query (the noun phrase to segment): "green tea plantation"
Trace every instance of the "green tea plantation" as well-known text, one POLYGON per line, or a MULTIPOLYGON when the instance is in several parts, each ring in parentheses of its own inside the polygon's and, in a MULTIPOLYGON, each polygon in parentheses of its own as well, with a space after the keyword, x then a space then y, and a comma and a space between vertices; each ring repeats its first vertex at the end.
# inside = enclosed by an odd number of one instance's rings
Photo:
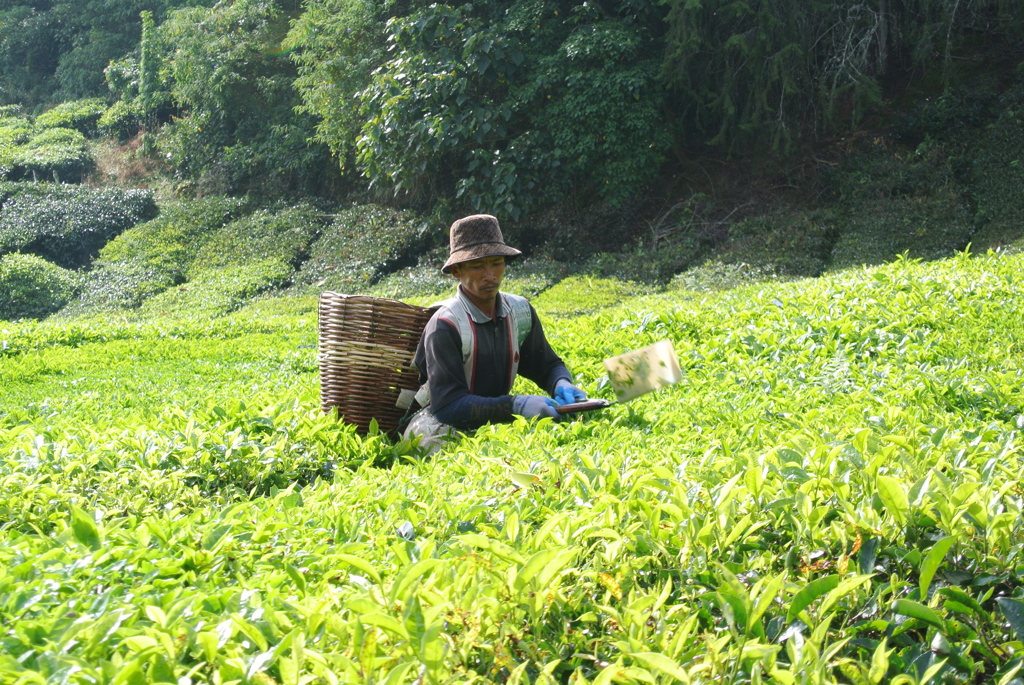
POLYGON ((672 340, 685 374, 679 385, 580 418, 488 426, 425 458, 417 447, 373 434, 363 437, 319 411, 315 296, 265 299, 210 319, 171 313, 139 321, 116 315, 0 326, 0 683, 125 684, 533 683, 1018 684, 1024 682, 1024 454, 1024 256, 963 254, 937 263, 908 260, 785 283, 768 280, 714 293, 678 288, 645 297, 623 286, 617 303, 604 296, 609 283, 574 279, 537 304, 550 339, 590 395, 611 399, 601 360, 666 338, 672 340))

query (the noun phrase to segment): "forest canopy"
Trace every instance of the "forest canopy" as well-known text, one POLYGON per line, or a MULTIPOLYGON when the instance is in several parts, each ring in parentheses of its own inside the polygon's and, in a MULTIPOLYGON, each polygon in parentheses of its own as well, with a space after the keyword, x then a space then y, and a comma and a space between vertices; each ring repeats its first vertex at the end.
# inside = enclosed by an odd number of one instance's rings
POLYGON ((889 87, 928 70, 945 85, 957 78, 960 58, 989 46, 1012 44, 1023 36, 1024 8, 1013 0, 867 0, 602 0, 523 0, 444 4, 411 0, 235 0, 231 2, 156 0, 7 0, 0 3, 0 104, 20 105, 38 113, 69 99, 104 97, 125 135, 150 134, 152 147, 196 193, 294 192, 368 195, 420 209, 487 210, 511 220, 568 197, 620 206, 655 181, 665 161, 710 146, 730 155, 750 150, 787 153, 822 135, 855 127, 883 100, 889 87))

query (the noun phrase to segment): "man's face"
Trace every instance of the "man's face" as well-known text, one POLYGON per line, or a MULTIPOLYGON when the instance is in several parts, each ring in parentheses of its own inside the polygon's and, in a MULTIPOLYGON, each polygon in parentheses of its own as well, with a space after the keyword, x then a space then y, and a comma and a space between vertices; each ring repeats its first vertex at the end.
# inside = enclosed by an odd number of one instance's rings
POLYGON ((488 301, 493 299, 498 293, 505 268, 505 256, 491 256, 453 265, 450 270, 452 275, 459 280, 463 289, 472 300, 488 301))

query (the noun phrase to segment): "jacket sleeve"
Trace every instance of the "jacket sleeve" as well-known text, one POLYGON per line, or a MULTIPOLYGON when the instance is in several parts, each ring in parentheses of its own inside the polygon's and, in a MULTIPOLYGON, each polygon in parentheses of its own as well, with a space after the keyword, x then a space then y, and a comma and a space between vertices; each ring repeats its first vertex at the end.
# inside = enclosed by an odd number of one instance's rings
POLYGON ((563 378, 572 383, 572 376, 559 356, 555 353, 546 339, 542 326, 536 311, 531 304, 530 308, 532 323, 530 332, 520 347, 520 357, 519 374, 531 380, 551 396, 554 396, 555 387, 558 381, 563 378))
POLYGON ((512 396, 486 397, 471 394, 465 376, 461 352, 461 338, 455 325, 442 317, 435 316, 426 326, 415 360, 422 381, 429 383, 431 411, 438 420, 454 427, 467 430, 492 422, 510 422, 512 418, 512 396))

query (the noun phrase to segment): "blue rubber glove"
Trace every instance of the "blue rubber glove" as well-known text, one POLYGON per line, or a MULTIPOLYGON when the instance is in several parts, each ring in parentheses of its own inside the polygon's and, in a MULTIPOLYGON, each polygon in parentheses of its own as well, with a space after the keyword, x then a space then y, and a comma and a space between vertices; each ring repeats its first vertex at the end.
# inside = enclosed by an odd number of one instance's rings
POLYGON ((559 405, 576 403, 586 399, 586 394, 579 388, 575 386, 569 381, 563 378, 559 380, 556 384, 554 400, 559 405))
POLYGON ((513 405, 512 410, 514 414, 529 418, 538 417, 542 418, 546 417, 558 420, 560 416, 555 409, 557 405, 553 399, 537 395, 516 395, 513 399, 513 405))

